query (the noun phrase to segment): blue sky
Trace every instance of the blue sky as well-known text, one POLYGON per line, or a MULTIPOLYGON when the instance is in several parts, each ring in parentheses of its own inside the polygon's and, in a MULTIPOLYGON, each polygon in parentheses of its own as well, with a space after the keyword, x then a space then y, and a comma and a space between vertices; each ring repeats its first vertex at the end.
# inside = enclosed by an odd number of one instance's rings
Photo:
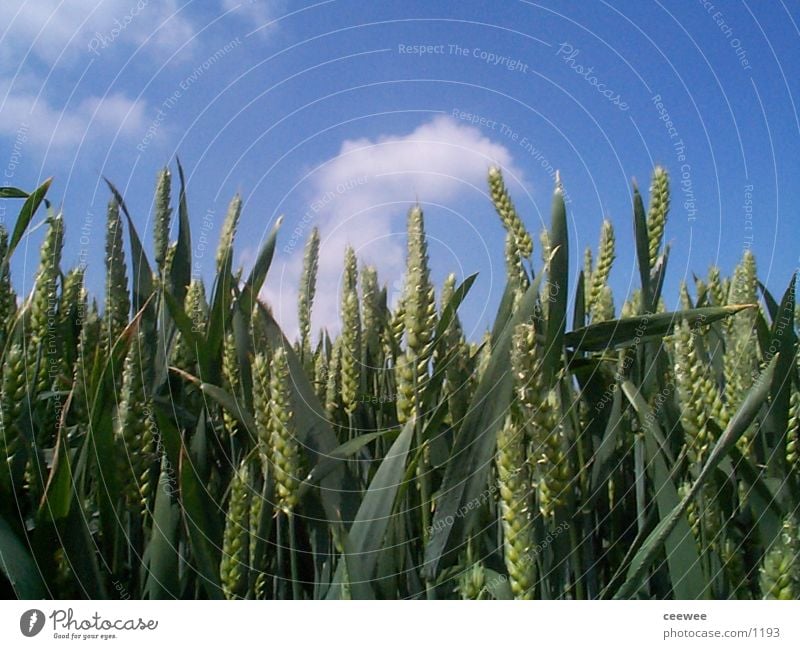
MULTIPOLYGON (((391 295, 397 294, 403 266, 405 212, 416 199, 425 207, 435 279, 479 272, 479 279, 462 311, 472 337, 478 337, 495 312, 504 279, 502 229, 486 195, 485 173, 490 163, 503 166, 520 212, 535 235, 547 223, 555 168, 559 170, 568 196, 573 238, 572 267, 578 273, 585 245, 596 246, 602 218, 612 219, 618 238, 618 258, 612 277, 618 304, 637 282, 632 243, 630 183, 634 176, 646 192, 653 164, 665 164, 672 176, 673 202, 665 239, 672 244, 667 302, 675 304, 678 282, 717 264, 729 273, 748 245, 756 252, 761 275, 773 292, 782 292, 798 265, 799 149, 798 89, 800 5, 796 2, 546 2, 458 3, 329 1, 303 2, 136 0, 77 2, 5 0, 0 43, 0 183, 30 189, 49 176, 56 177, 50 197, 63 207, 67 228, 66 265, 87 257, 90 289, 101 291, 104 212, 108 197, 100 176, 108 176, 123 190, 141 235, 149 241, 153 188, 157 169, 180 156, 189 177, 189 203, 196 244, 204 223, 213 242, 231 196, 238 190, 245 201, 235 260, 247 268, 278 214, 286 215, 278 252, 264 292, 288 331, 295 328, 294 297, 304 241, 311 226, 319 226, 323 237, 320 288, 314 323, 334 326, 344 245, 354 244, 362 261, 377 265, 391 295)), ((29 289, 38 254, 39 229, 20 248, 12 270, 21 292, 29 289)), ((213 272, 213 249, 195 251, 196 273, 209 280, 213 272)), ((17 206, 6 201, 0 215, 10 228, 17 206)))

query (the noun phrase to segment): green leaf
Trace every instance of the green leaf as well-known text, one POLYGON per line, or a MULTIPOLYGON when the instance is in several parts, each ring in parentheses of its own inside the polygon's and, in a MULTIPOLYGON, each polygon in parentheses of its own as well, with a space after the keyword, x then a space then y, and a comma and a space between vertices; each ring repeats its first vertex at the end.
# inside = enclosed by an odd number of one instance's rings
POLYGON ((209 493, 199 479, 184 447, 181 451, 180 469, 180 497, 184 521, 188 531, 195 567, 202 578, 200 582, 210 599, 224 599, 219 579, 219 569, 221 557, 222 537, 222 527, 219 514, 219 506, 214 502, 209 493))
MULTIPOLYGON (((623 382, 622 389, 637 413, 641 426, 645 433, 645 445, 647 457, 647 470, 651 477, 652 486, 660 518, 665 519, 678 507, 680 500, 677 490, 671 478, 666 459, 672 459, 665 453, 667 447, 655 415, 642 395, 629 380, 623 382)), ((704 576, 700 560, 700 553, 690 527, 685 511, 679 518, 673 530, 666 538, 664 544, 673 592, 675 599, 691 600, 708 598, 708 581, 704 576)))
POLYGON ((97 541, 92 535, 88 523, 89 515, 82 505, 79 498, 73 498, 71 508, 68 517, 59 523, 59 536, 64 554, 64 559, 69 565, 84 596, 90 599, 107 599, 108 596, 103 577, 108 573, 101 572, 98 560, 97 541))
POLYGON ((26 198, 30 195, 28 193, 20 189, 13 187, 7 187, 0 187, 0 198, 26 198))
POLYGON ((626 580, 615 594, 613 599, 626 599, 635 594, 642 583, 648 570, 666 541, 681 521, 688 507, 712 472, 753 421, 766 402, 778 359, 777 354, 752 386, 742 404, 713 448, 697 479, 686 495, 667 517, 663 517, 635 554, 628 569, 626 580))
POLYGON ((191 260, 192 256, 191 245, 191 234, 186 193, 186 185, 184 173, 180 160, 176 158, 180 182, 178 219, 178 236, 176 244, 175 253, 170 272, 169 290, 179 304, 183 304, 188 286, 191 280, 191 260))
POLYGON ((663 253, 659 256, 653 269, 652 269, 650 282, 652 291, 651 304, 651 310, 656 311, 661 297, 666 274, 667 265, 671 248, 670 244, 666 244, 663 253))
POLYGON ((34 215, 41 203, 45 200, 45 196, 50 187, 53 179, 49 177, 45 182, 29 195, 20 211, 11 237, 9 241, 4 263, 10 259, 15 249, 24 235, 34 215))
MULTIPOLYGON (((361 584, 352 580, 353 576, 358 575, 361 579, 372 580, 375 576, 375 571, 386 530, 389 524, 398 490, 403 481, 406 470, 407 456, 414 433, 415 422, 413 419, 408 422, 383 459, 364 496, 348 535, 348 553, 346 566, 351 578, 350 585, 352 594, 355 599, 363 599, 358 596, 361 584)), ((329 599, 338 597, 337 593, 344 578, 344 564, 340 562, 329 599)))
POLYGON ((567 309, 569 286, 569 242, 567 220, 563 192, 558 186, 553 195, 551 232, 550 233, 551 256, 548 267, 548 285, 547 296, 548 300, 546 334, 543 367, 547 384, 552 386, 563 357, 564 338, 567 321, 567 309))
POLYGON ((45 488, 44 494, 39 506, 38 517, 54 522, 66 517, 70 512, 73 490, 73 476, 71 467, 70 452, 67 436, 66 416, 69 410, 72 399, 72 392, 70 392, 63 406, 57 432, 52 465, 45 488))
POLYGON ((508 283, 505 288, 495 317, 491 334, 491 342, 493 346, 502 334, 505 329, 512 314, 512 309, 514 298, 517 288, 513 283, 508 283))
POLYGON ((754 308, 754 305, 731 305, 720 307, 704 307, 674 312, 641 315, 593 324, 566 334, 565 343, 567 347, 582 351, 598 351, 635 345, 649 339, 661 338, 670 333, 675 325, 685 320, 692 327, 699 324, 706 325, 749 308, 754 308))
POLYGON ((167 306, 168 311, 187 346, 196 357, 195 359, 200 367, 200 376, 207 376, 209 361, 206 346, 202 344, 200 338, 196 334, 194 325, 191 319, 186 313, 182 305, 178 303, 174 296, 169 292, 165 291, 162 295, 167 306))
POLYGON ((578 279, 573 310, 573 329, 578 329, 584 327, 586 323, 585 304, 585 280, 584 273, 582 270, 579 274, 578 279))
POLYGON ((642 198, 637 187, 634 182, 633 193, 633 205, 634 227, 637 261, 639 270, 641 286, 641 294, 640 313, 644 314, 651 309, 649 242, 645 210, 642 198))
POLYGON ((784 449, 786 432, 789 426, 789 412, 792 383, 796 370, 796 359, 797 343, 794 326, 795 316, 795 297, 796 275, 794 275, 782 298, 780 305, 773 319, 770 335, 770 345, 765 354, 767 360, 777 351, 780 355, 780 360, 777 365, 770 392, 771 402, 764 424, 769 450, 768 468, 771 476, 783 479, 786 475, 786 466, 784 449))
POLYGON ((202 392, 212 398, 224 408, 239 421, 249 434, 255 437, 257 429, 254 417, 251 413, 246 410, 244 404, 238 399, 220 387, 209 383, 200 382, 199 386, 202 392))
POLYGON ((260 251, 255 263, 241 292, 240 299, 242 311, 249 316, 252 310, 254 304, 266 278, 267 274, 272 262, 278 233, 284 217, 279 217, 276 221, 272 229, 260 251))
POLYGON ((153 525, 145 556, 146 578, 143 595, 150 599, 176 599, 179 595, 179 526, 181 519, 180 509, 172 493, 177 488, 169 461, 163 456, 153 512, 153 525))
POLYGON ((9 581, 17 597, 26 600, 41 599, 48 596, 41 575, 31 554, 2 516, 0 516, 0 569, 9 581))
POLYGON ((595 453, 592 463, 591 482, 592 500, 602 493, 601 487, 606 483, 611 473, 610 467, 615 451, 623 422, 622 415, 622 399, 621 390, 615 389, 611 408, 603 437, 595 453))
POLYGON ((437 322, 434 336, 432 346, 437 346, 439 342, 443 337, 446 331, 456 314, 458 309, 468 293, 477 277, 477 272, 466 278, 454 291, 449 301, 442 311, 440 317, 437 322))
POLYGON ((769 290, 764 285, 762 282, 758 281, 757 284, 759 289, 762 293, 767 310, 771 320, 774 322, 779 311, 779 307, 775 299, 769 290))
POLYGON ((385 430, 361 435, 350 440, 342 444, 320 459, 320 462, 311 470, 306 478, 301 484, 298 490, 300 497, 310 488, 321 480, 340 465, 340 461, 348 458, 354 455, 364 447, 379 438, 392 432, 391 430, 385 430))

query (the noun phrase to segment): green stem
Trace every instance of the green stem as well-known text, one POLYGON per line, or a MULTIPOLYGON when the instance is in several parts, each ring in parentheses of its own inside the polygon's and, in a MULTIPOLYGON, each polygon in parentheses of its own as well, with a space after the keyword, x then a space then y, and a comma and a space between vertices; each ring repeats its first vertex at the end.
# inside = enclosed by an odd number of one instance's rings
POLYGON ((289 530, 290 557, 293 599, 298 600, 302 599, 302 589, 299 578, 299 574, 297 556, 296 533, 293 512, 287 512, 287 522, 289 530))

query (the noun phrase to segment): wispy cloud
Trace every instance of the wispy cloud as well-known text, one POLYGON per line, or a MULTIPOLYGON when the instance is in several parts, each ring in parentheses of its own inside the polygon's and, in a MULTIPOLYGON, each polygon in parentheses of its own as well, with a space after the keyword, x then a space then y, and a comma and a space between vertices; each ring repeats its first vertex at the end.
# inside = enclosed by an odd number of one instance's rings
POLYGON ((190 39, 195 31, 184 10, 179 12, 180 4, 175 0, 111 0, 97 3, 79 2, 66 2, 62 0, 4 0, 3 12, 8 25, 0 35, 0 60, 5 69, 25 62, 29 55, 50 66, 60 60, 68 62, 82 56, 95 56, 107 52, 109 47, 122 44, 137 46, 147 42, 147 51, 155 57, 174 52, 190 39))
POLYGON ((92 137, 112 135, 134 135, 142 132, 146 123, 146 106, 143 100, 135 101, 118 92, 104 97, 89 97, 66 109, 60 109, 48 103, 44 96, 39 97, 29 92, 18 93, 10 93, 0 105, 0 134, 13 137, 22 125, 28 125, 27 139, 33 146, 58 152, 69 149, 92 137))
POLYGON ((398 283, 403 273, 405 241, 403 217, 416 198, 422 203, 452 204, 475 186, 483 187, 488 166, 494 163, 513 170, 511 154, 505 146, 489 139, 476 129, 439 116, 404 135, 383 135, 375 139, 362 138, 343 142, 338 155, 310 172, 303 181, 307 202, 307 212, 285 225, 282 247, 264 294, 287 333, 294 335, 297 329, 295 307, 296 289, 301 271, 304 242, 313 226, 321 228, 321 242, 318 289, 313 317, 314 327, 338 328, 338 307, 344 249, 348 245, 353 246, 361 261, 377 267, 382 281, 390 286, 398 283))
POLYGON ((263 37, 272 33, 277 26, 273 21, 286 12, 289 4, 286 0, 221 0, 222 8, 247 21, 252 29, 259 29, 259 34, 263 37))
POLYGON ((27 141, 32 146, 57 154, 72 153, 75 146, 96 138, 142 134, 146 125, 146 101, 134 98, 122 80, 112 91, 104 91, 90 83, 92 73, 81 79, 88 65, 107 71, 110 61, 125 61, 135 48, 144 45, 141 55, 157 62, 179 51, 187 55, 193 48, 194 27, 177 0, 113 0, 94 3, 57 0, 6 0, 3 7, 5 24, 0 31, 0 134, 13 136, 22 125, 29 124, 27 141), (74 94, 65 92, 64 86, 71 83, 77 86, 74 94))

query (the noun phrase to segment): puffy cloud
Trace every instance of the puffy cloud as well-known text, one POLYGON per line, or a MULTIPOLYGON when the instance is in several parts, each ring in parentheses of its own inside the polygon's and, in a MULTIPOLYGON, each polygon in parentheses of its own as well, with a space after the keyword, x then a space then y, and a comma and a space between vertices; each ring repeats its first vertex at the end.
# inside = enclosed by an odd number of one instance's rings
POLYGON ((383 135, 374 139, 362 138, 343 142, 338 155, 310 171, 302 181, 301 187, 307 198, 307 212, 285 223, 280 247, 263 296, 271 303, 276 317, 290 336, 297 332, 296 292, 302 267, 303 247, 311 228, 316 225, 322 231, 317 294, 313 316, 314 328, 338 329, 338 303, 345 246, 352 245, 357 252, 360 262, 377 266, 381 282, 390 286, 390 298, 396 296, 404 268, 405 244, 404 217, 416 198, 423 204, 451 205, 476 186, 483 192, 487 168, 494 163, 514 171, 511 155, 506 147, 487 138, 479 130, 439 115, 406 135, 383 135))

